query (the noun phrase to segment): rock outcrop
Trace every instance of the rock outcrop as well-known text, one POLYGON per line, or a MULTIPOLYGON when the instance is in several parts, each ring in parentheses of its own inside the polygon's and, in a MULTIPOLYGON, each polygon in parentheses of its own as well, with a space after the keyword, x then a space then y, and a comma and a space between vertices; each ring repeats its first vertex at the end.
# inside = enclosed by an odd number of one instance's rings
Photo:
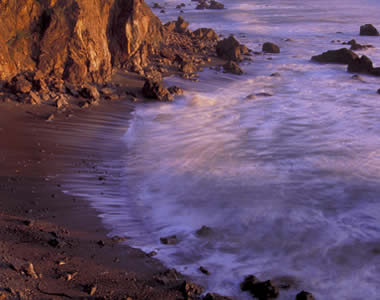
POLYGON ((42 1, 28 0, 21 1, 11 0, 0 1, 0 80, 8 81, 19 73, 41 71, 44 77, 55 78, 73 83, 90 82, 101 83, 106 81, 110 78, 113 66, 131 67, 135 64, 143 65, 147 63, 147 58, 150 51, 154 51, 156 45, 161 42, 163 35, 163 28, 160 21, 151 11, 143 0, 72 0, 60 1, 46 0, 42 1))
POLYGON ((334 50, 330 50, 319 55, 315 56, 312 57, 312 60, 318 62, 323 63, 327 63, 348 64, 352 63, 355 60, 359 58, 357 54, 356 54, 352 51, 346 48, 340 48, 342 49, 334 50))

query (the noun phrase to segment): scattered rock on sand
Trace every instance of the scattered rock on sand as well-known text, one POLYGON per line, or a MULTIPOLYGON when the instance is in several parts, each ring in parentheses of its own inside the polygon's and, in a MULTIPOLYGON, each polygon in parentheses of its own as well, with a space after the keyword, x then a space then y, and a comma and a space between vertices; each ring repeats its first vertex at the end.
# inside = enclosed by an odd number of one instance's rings
POLYGON ((263 44, 262 51, 265 53, 280 53, 280 48, 276 44, 269 42, 267 42, 263 44))
POLYGON ((242 75, 243 73, 243 71, 236 62, 232 61, 228 61, 227 63, 223 65, 224 71, 225 73, 229 73, 237 75, 242 75))
POLYGON ((251 275, 250 275, 245 278, 245 279, 241 285, 241 289, 244 291, 248 291, 249 292, 255 297, 262 300, 275 298, 279 295, 279 291, 278 287, 274 285, 272 281, 268 280, 266 281, 262 281, 258 280, 255 276, 251 275))
POLYGON ((305 291, 302 291, 296 295, 296 300, 315 300, 314 296, 310 293, 305 291))
POLYGON ((233 35, 230 35, 229 37, 222 40, 217 43, 216 49, 218 56, 224 59, 228 60, 237 61, 241 61, 242 59, 240 44, 233 35))
POLYGON ((340 48, 342 49, 334 50, 330 50, 319 55, 313 56, 311 59, 314 61, 322 63, 330 63, 345 64, 349 64, 354 60, 359 58, 357 54, 356 54, 352 51, 346 48, 340 48))
POLYGON ((371 24, 365 24, 360 27, 360 35, 363 36, 378 36, 380 35, 377 29, 371 24))
POLYGON ((168 89, 165 88, 161 82, 154 81, 149 79, 147 79, 143 87, 142 92, 144 96, 148 98, 166 102, 167 101, 173 101, 173 96, 169 93, 168 89))
POLYGON ((37 279, 38 277, 38 276, 35 271, 33 264, 29 262, 24 265, 23 264, 22 270, 26 275, 32 277, 33 279, 37 279))

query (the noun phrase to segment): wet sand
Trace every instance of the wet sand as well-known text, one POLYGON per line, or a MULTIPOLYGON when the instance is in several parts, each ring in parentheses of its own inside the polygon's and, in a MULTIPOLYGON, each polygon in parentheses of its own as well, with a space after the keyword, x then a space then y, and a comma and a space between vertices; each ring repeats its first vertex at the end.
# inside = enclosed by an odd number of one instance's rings
MULTIPOLYGON (((118 137, 125 132, 130 113, 133 108, 130 102, 121 100, 117 102, 105 102, 85 110, 76 109, 57 114, 53 122, 45 122, 46 116, 55 111, 54 107, 42 106, 20 105, 12 103, 0 103, 0 248, 0 299, 162 299, 179 299, 183 297, 180 292, 157 282, 155 275, 166 270, 162 264, 141 251, 122 244, 122 238, 107 238, 108 231, 103 225, 95 210, 83 199, 63 193, 65 189, 64 179, 75 173, 83 173, 102 184, 112 184, 112 175, 108 176, 106 181, 99 177, 98 164, 108 156, 118 156, 118 137)), ((141 83, 137 82, 135 88, 141 83)))

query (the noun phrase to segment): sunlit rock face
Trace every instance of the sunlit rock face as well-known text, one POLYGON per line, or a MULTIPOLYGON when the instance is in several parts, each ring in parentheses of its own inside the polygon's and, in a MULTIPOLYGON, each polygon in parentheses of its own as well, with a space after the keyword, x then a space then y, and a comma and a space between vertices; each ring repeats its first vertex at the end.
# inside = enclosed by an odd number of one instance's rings
POLYGON ((0 2, 0 80, 8 80, 20 72, 40 70, 43 74, 76 83, 87 81, 99 83, 106 81, 110 78, 113 66, 130 67, 135 64, 142 65, 147 64, 147 57, 160 42, 162 35, 162 27, 159 20, 142 0, 26 0, 22 1, 14 0, 5 0, 0 2))

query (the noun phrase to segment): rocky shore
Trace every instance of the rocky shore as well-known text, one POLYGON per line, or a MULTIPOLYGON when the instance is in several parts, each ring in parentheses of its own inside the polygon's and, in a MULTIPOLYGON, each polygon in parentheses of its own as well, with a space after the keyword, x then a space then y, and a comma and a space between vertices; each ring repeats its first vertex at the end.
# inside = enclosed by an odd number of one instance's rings
MULTIPOLYGON (((217 66, 225 72, 240 75, 245 73, 239 63, 250 58, 254 53, 233 36, 222 38, 212 28, 200 28, 191 32, 188 22, 182 17, 163 25, 144 1, 102 0, 39 1, 27 0, 23 4, 8 0, 0 3, 0 78, 1 82, 0 97, 0 195, 2 199, 0 206, 0 260, 3 271, 0 275, 0 299, 189 299, 226 300, 231 298, 212 293, 204 295, 203 288, 172 269, 168 269, 148 254, 123 244, 127 237, 107 237, 108 232, 85 200, 65 194, 62 177, 74 172, 90 174, 101 184, 106 184, 104 174, 97 172, 97 165, 105 155, 117 155, 117 145, 113 144, 122 132, 134 102, 151 101, 172 101, 184 92, 180 86, 165 87, 163 77, 175 74, 189 80, 197 81, 197 73, 206 67, 217 66)), ((359 57, 354 51, 368 49, 372 45, 362 45, 352 40, 341 44, 351 47, 328 51, 311 59, 316 62, 345 64, 349 72, 379 76, 380 72, 366 55, 359 57)), ((279 286, 271 280, 262 281, 249 274, 242 283, 240 288, 258 299, 273 299, 290 286, 279 286)), ((197 9, 224 9, 222 2, 198 0, 197 9)), ((360 28, 360 35, 379 36, 378 30, 368 23, 360 28)), ((262 48, 263 53, 279 54, 281 48, 267 41, 262 48)), ((296 300, 315 299, 309 292, 301 291, 296 295, 296 300)), ((175 243, 175 237, 161 237, 164 244, 175 243)), ((199 270, 207 276, 208 270, 201 266, 199 270)), ((157 2, 155 8, 165 10, 157 2)))

